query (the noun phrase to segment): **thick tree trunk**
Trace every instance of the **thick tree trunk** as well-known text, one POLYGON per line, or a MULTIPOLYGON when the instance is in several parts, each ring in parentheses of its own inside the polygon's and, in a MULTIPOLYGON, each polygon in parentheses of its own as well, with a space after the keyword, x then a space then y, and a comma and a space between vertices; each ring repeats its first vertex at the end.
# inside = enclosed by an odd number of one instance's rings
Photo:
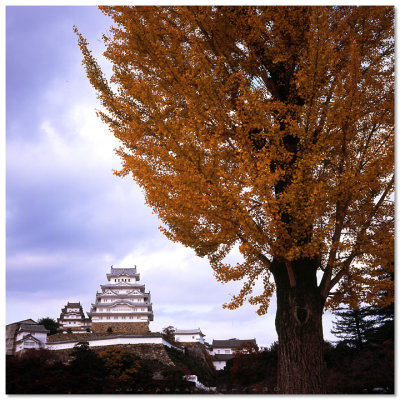
POLYGON ((294 262, 290 267, 294 275, 289 280, 288 267, 282 263, 274 262, 272 270, 274 275, 276 285, 277 299, 276 327, 279 341, 278 360, 278 389, 280 393, 289 394, 313 394, 324 393, 324 370, 322 316, 324 300, 320 295, 317 285, 315 264, 311 259, 294 262))

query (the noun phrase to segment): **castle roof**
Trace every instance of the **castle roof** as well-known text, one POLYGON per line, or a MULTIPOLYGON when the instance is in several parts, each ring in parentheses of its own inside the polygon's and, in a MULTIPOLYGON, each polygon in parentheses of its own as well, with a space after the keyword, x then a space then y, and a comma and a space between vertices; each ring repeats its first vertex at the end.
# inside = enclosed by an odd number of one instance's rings
MULTIPOLYGON (((139 286, 141 287, 136 286, 133 288, 127 288, 132 290, 126 293, 119 293, 117 294, 112 290, 117 289, 121 289, 120 287, 111 287, 109 284, 106 288, 106 285, 100 285, 103 286, 104 290, 109 289, 110 289, 112 293, 99 292, 98 290, 96 293, 96 297, 99 298, 115 298, 113 297, 117 296, 120 298, 127 297, 131 297, 135 296, 140 298, 150 294, 150 292, 144 292, 144 285, 139 286)), ((126 288, 126 287, 122 287, 122 289, 127 289, 126 288)))
POLYGON ((256 345, 256 340, 254 339, 247 339, 243 340, 234 338, 233 339, 225 340, 213 340, 212 345, 212 347, 217 348, 238 348, 244 344, 247 343, 251 343, 256 345))
POLYGON ((64 317, 73 315, 74 316, 84 316, 84 312, 83 311, 75 312, 77 311, 71 312, 67 312, 65 307, 61 310, 60 317, 63 316, 64 316, 64 317))
POLYGON ((111 271, 107 276, 108 280, 110 277, 123 276, 121 275, 126 276, 137 277, 139 280, 139 275, 136 271, 136 266, 132 268, 114 268, 112 265, 111 267, 111 271))
POLYGON ((233 354, 216 354, 212 356, 213 361, 227 361, 232 359, 236 356, 233 354))
POLYGON ((153 311, 151 310, 147 310, 149 311, 142 311, 128 312, 124 311, 109 313, 111 312, 99 311, 92 311, 88 312, 89 317, 90 316, 104 316, 102 315, 109 316, 129 316, 148 315, 153 316, 153 311))
POLYGON ((20 331, 30 332, 49 333, 50 331, 46 329, 43 325, 33 324, 21 324, 19 330, 17 331, 22 332, 20 331))
POLYGON ((143 284, 133 284, 125 283, 111 284, 110 283, 106 284, 100 285, 101 288, 116 289, 132 289, 145 288, 145 285, 143 284))
POLYGON ((31 324, 37 324, 37 322, 31 319, 26 319, 24 320, 19 321, 9 324, 7 324, 6 327, 8 327, 14 325, 21 325, 22 323, 31 324))
POLYGON ((95 305, 92 302, 92 307, 96 306, 97 307, 107 308, 111 308, 121 304, 124 304, 134 306, 152 306, 152 303, 148 301, 141 302, 137 301, 133 301, 128 298, 124 299, 118 300, 108 303, 101 303, 96 301, 95 305))
POLYGON ((80 302, 69 302, 61 309, 61 313, 60 317, 61 317, 67 314, 75 314, 84 315, 83 309, 80 303, 80 302), (78 311, 67 311, 68 308, 78 308, 78 311))
POLYGON ((198 327, 197 329, 193 329, 187 330, 179 329, 175 330, 175 332, 174 333, 179 335, 179 334, 183 335, 187 334, 188 335, 199 334, 199 335, 204 337, 205 336, 198 327))
POLYGON ((80 308, 81 306, 80 302, 68 302, 66 306, 67 307, 76 308, 80 308))

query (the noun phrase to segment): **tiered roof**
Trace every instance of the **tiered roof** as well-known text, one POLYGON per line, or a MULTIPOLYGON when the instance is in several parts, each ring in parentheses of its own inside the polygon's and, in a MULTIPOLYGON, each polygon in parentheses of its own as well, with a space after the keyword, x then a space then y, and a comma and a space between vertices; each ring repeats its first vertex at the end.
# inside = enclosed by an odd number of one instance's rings
POLYGON ((104 316, 104 315, 116 317, 121 316, 121 317, 137 315, 147 315, 149 320, 152 321, 153 317, 151 298, 150 292, 145 292, 145 285, 137 283, 140 277, 136 270, 136 266, 133 268, 115 268, 111 265, 111 271, 106 275, 109 282, 105 284, 100 285, 102 292, 96 292, 96 300, 88 314, 92 319, 93 323, 98 322, 95 318, 104 316), (123 311, 105 312, 106 309, 109 310, 121 304, 124 304, 131 307, 131 311, 123 311), (121 276, 134 279, 121 279, 121 282, 110 282, 111 280, 121 276), (126 293, 115 293, 121 289, 125 289, 126 293), (140 309, 135 310, 135 307, 146 308, 145 312, 140 309), (109 302, 103 302, 102 299, 112 300, 109 302), (108 288, 112 293, 106 293, 108 288), (138 299, 142 299, 144 301, 135 301, 138 299), (136 289, 139 293, 133 293, 136 289), (102 312, 98 310, 102 308, 102 312))
POLYGON ((113 277, 120 276, 125 276, 134 277, 137 279, 135 280, 140 280, 140 273, 139 275, 136 271, 136 266, 132 268, 114 268, 112 265, 111 267, 111 271, 110 273, 106 275, 108 280, 109 280, 113 277))
POLYGON ((68 302, 61 311, 60 317, 57 320, 58 323, 61 330, 65 331, 68 329, 72 329, 82 331, 86 330, 90 325, 90 318, 86 318, 82 306, 79 302, 68 302), (78 309, 78 311, 68 311, 68 309, 78 309))
POLYGON ((80 302, 68 302, 66 306, 61 310, 61 314, 66 314, 68 308, 77 308, 79 309, 78 313, 84 315, 82 306, 81 306, 80 302))

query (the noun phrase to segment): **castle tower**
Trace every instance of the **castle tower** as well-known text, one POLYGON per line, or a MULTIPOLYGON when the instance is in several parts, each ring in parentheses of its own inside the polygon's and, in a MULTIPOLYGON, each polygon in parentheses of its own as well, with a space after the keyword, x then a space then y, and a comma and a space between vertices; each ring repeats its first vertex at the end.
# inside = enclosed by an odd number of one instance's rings
POLYGON ((66 333, 70 331, 73 333, 84 333, 90 330, 91 323, 90 319, 86 318, 85 317, 82 307, 80 302, 76 303, 72 303, 68 302, 66 306, 61 310, 60 319, 59 317, 57 321, 59 325, 60 330, 66 333))
POLYGON ((92 306, 91 311, 87 314, 91 317, 92 323, 92 331, 95 333, 104 333, 112 331, 114 333, 141 334, 149 332, 149 321, 153 321, 153 314, 150 293, 145 291, 145 285, 139 284, 140 276, 136 271, 136 266, 133 268, 113 268, 111 265, 111 271, 107 276, 108 283, 101 286, 101 292, 96 292, 96 302, 92 306))

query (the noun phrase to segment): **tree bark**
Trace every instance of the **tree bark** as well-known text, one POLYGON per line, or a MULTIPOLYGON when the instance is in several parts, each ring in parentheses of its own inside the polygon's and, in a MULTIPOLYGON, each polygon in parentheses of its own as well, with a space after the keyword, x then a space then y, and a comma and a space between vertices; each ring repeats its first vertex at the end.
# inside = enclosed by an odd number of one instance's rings
POLYGON ((278 373, 277 392, 287 394, 320 394, 325 393, 324 380, 323 340, 322 317, 324 300, 319 292, 316 277, 316 260, 300 260, 292 263, 292 268, 295 280, 289 278, 285 263, 274 261, 271 269, 273 273, 276 285, 277 301, 276 326, 279 341, 278 360, 278 373))

